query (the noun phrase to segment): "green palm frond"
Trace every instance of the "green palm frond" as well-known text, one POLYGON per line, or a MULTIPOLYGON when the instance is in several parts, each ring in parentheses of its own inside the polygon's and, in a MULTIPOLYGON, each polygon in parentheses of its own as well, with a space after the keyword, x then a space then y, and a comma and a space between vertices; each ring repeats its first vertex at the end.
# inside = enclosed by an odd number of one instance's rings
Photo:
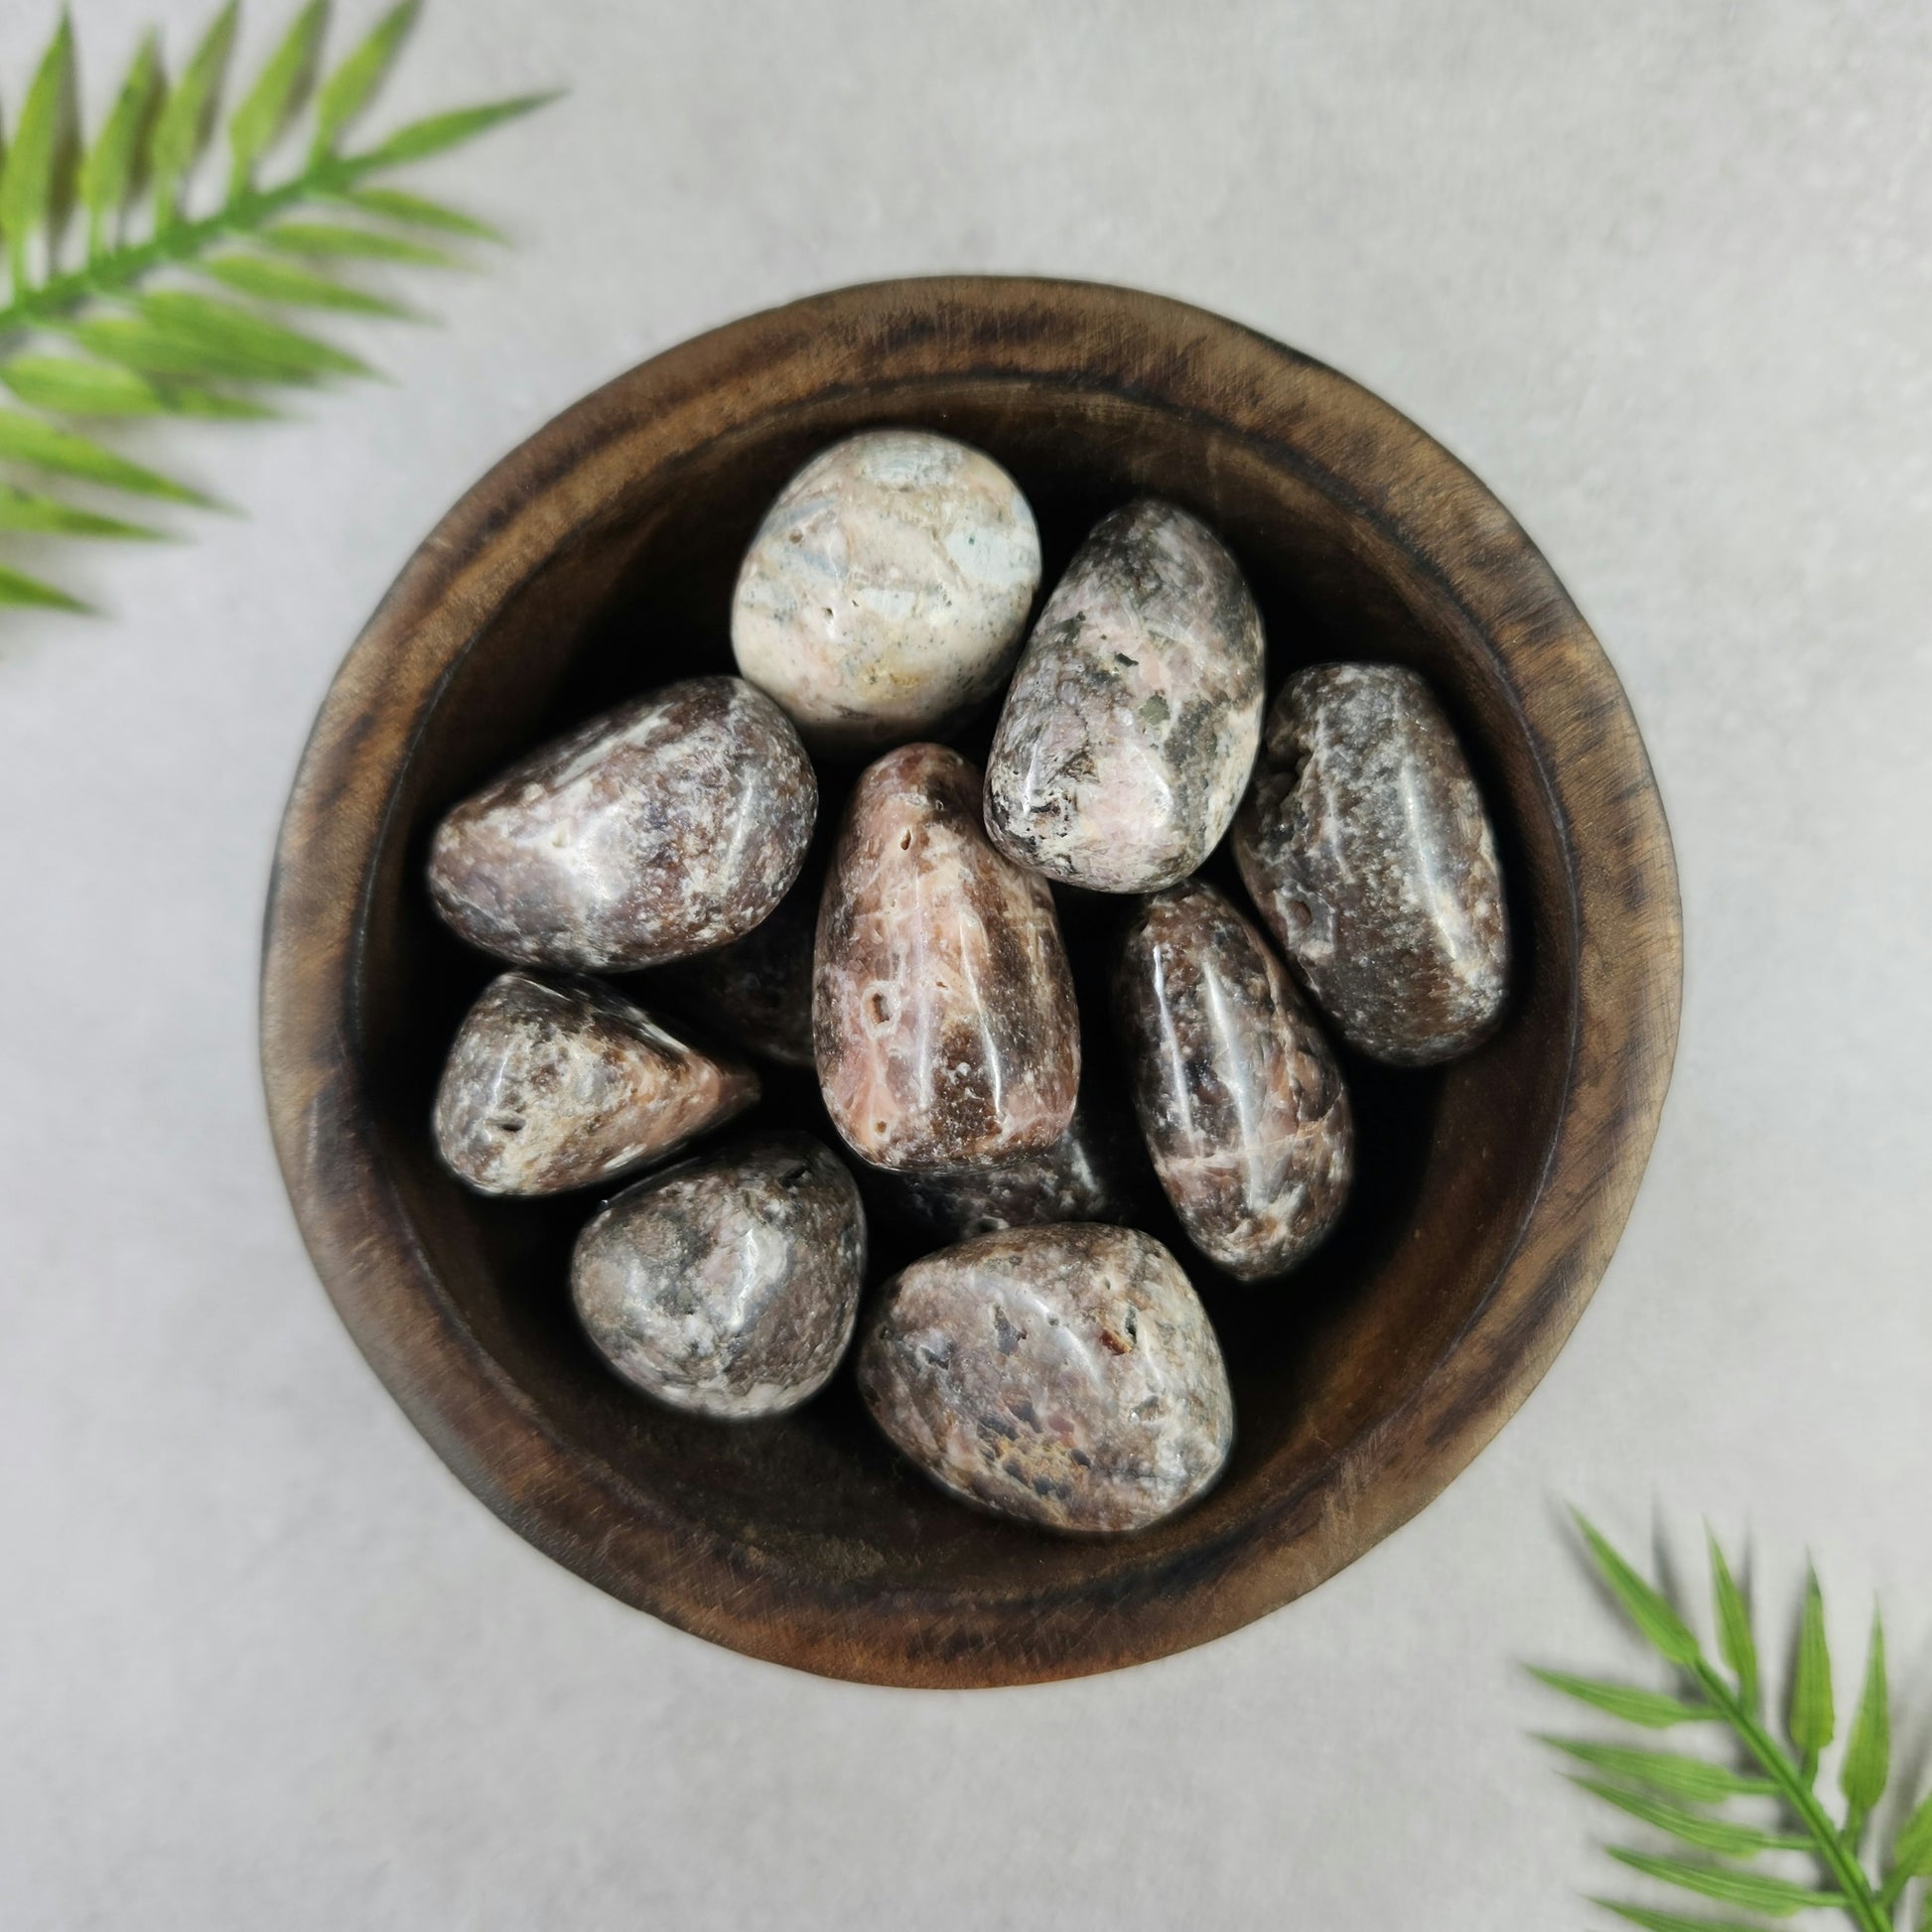
MULTIPOLYGON (((74 33, 65 12, 23 94, 0 169, 0 253, 8 276, 0 329, 0 535, 142 539, 158 532, 58 493, 72 484, 206 505, 204 494, 120 455, 76 420, 166 416, 240 418, 273 416, 272 392, 369 372, 366 363, 312 332, 303 312, 398 317, 407 311, 352 279, 356 263, 449 267, 461 261, 447 243, 501 238, 476 217, 374 179, 460 145, 553 97, 534 94, 433 114, 352 150, 345 142, 395 64, 421 0, 393 5, 333 68, 322 59, 330 0, 307 0, 221 120, 239 14, 230 0, 206 29, 171 82, 157 35, 143 37, 91 142, 83 139, 76 105, 74 33), (266 166, 306 115, 310 125, 293 172, 265 181, 266 166), (225 182, 217 202, 196 191, 216 146, 226 147, 225 182)), ((79 610, 77 599, 0 560, 0 605, 79 610)))
POLYGON ((1893 1917, 1908 1885, 1932 1874, 1932 1796, 1895 1829, 1881 1879, 1864 1869, 1859 1848, 1888 1782, 1890 1726, 1882 1626, 1874 1613, 1864 1681, 1840 1773, 1846 1816, 1835 1822, 1817 1791, 1817 1761, 1835 1732, 1832 1680, 1822 1595, 1815 1573, 1808 1573, 1786 1713, 1787 1748, 1759 1715, 1759 1660, 1747 1603, 1716 1539, 1711 1539, 1713 1617, 1724 1668, 1712 1659, 1686 1619, 1587 1523, 1578 1519, 1588 1553, 1632 1623, 1674 1675, 1669 1692, 1612 1686, 1538 1670, 1539 1680, 1609 1717, 1651 1728, 1697 1719, 1725 1727, 1732 1761, 1643 1745, 1558 1738, 1544 1739, 1596 1775, 1572 1774, 1575 1781, 1616 1810, 1700 1857, 1611 1846, 1610 1857, 1655 1882, 1760 1916, 1753 1920, 1694 1916, 1608 1898, 1593 1901, 1626 1922, 1661 1932, 1749 1932, 1765 1920, 1834 1907, 1863 1932, 1902 1932, 1905 1920, 1893 1917), (1810 1856, 1814 1882, 1759 1868, 1753 1862, 1763 1854, 1810 1856), (1738 1817, 1720 1808, 1740 1801, 1757 1803, 1758 1817, 1738 1817), (1765 1821, 1767 1803, 1782 1815, 1774 1825, 1765 1821))

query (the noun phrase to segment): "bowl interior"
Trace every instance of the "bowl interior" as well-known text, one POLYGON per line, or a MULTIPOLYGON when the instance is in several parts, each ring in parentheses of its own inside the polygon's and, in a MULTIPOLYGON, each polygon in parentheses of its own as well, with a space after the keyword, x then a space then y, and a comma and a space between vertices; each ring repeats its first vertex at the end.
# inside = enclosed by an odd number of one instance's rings
MULTIPOLYGON (((1067 1591, 1132 1593, 1217 1574, 1255 1537, 1281 1543, 1305 1532, 1339 1458, 1406 1408, 1483 1304, 1521 1232, 1549 1162, 1568 1091, 1577 1001, 1571 862, 1540 764, 1494 648, 1442 581, 1315 468, 1154 397, 1096 393, 1075 379, 1015 382, 970 374, 852 385, 750 417, 581 511, 561 507, 548 555, 503 592, 420 720, 384 831, 353 975, 371 1125, 439 1297, 556 1441, 727 1560, 757 1566, 820 1602, 925 1604, 938 1620, 1016 1614, 1067 1591), (426 1126, 441 1058, 467 1005, 494 969, 439 926, 421 885, 426 840, 440 813, 509 759, 597 709, 678 676, 731 669, 727 616, 738 561, 765 505, 801 461, 844 432, 878 423, 928 426, 980 446, 1011 470, 1036 509, 1050 584, 1093 520, 1136 491, 1179 501, 1224 534, 1247 574, 1267 622, 1270 696, 1294 666, 1331 656, 1397 660, 1427 673, 1458 726, 1497 825, 1513 922, 1514 988, 1505 1025, 1479 1051, 1442 1071, 1397 1073, 1347 1058, 1359 1123, 1358 1184, 1342 1225, 1315 1258, 1283 1284, 1244 1288, 1221 1277, 1185 1244, 1150 1178, 1144 1223, 1170 1241, 1200 1288, 1223 1342, 1237 1400, 1238 1444, 1223 1480, 1195 1509, 1135 1539, 1064 1541, 977 1514, 936 1493, 873 1432, 845 1373, 795 1416, 737 1428, 686 1419, 632 1394, 602 1369, 572 1320, 565 1284, 569 1244, 597 1201, 489 1202, 467 1192, 436 1166, 426 1126)), ((1061 905, 1082 986, 1092 1077, 1104 1082, 1112 1056, 1096 987, 1125 902, 1068 893, 1061 905)), ((832 1135, 808 1075, 769 1074, 767 1114, 832 1135)), ((913 1250, 876 1224, 874 1282, 913 1250)), ((849 774, 828 771, 818 843, 831 831, 849 774)), ((983 718, 959 742, 977 756, 991 723, 983 718)), ((1245 906, 1224 856, 1214 866, 1245 906)))

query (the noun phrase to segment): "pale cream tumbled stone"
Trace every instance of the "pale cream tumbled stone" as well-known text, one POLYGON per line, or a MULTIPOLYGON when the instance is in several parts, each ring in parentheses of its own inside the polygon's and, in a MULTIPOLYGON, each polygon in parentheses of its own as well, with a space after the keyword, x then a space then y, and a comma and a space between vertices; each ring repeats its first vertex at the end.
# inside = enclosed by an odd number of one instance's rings
POLYGON ((860 755, 946 730, 994 692, 1012 665, 1040 576, 1040 543, 1031 508, 1014 481, 991 457, 923 430, 864 431, 820 453, 791 480, 768 510, 743 562, 732 611, 732 641, 742 675, 783 706, 814 750, 860 755))

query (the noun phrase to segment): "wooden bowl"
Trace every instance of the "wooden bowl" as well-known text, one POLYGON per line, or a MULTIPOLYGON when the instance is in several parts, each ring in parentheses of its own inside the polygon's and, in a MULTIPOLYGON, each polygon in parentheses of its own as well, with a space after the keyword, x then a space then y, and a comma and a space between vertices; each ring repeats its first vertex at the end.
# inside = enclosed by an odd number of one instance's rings
MULTIPOLYGON (((530 1542, 617 1596, 720 1644, 826 1675, 913 1686, 981 1686, 1098 1672, 1207 1641, 1325 1580, 1436 1496, 1521 1404, 1575 1324, 1622 1230, 1667 1087, 1680 1004, 1681 920, 1670 839, 1641 741, 1613 671, 1546 562, 1484 485, 1399 413, 1338 373, 1222 319, 1142 293, 1036 280, 937 279, 848 289, 736 323, 654 358, 578 403, 493 469, 435 528, 347 655, 323 708, 288 805, 268 911, 262 1024, 265 1077, 279 1157, 309 1249, 344 1321, 407 1414, 468 1485, 530 1542), (569 1314, 567 1245, 595 1202, 499 1203, 472 1196, 438 1168, 426 1124, 439 1063, 465 1005, 493 969, 439 927, 421 882, 427 834, 445 808, 510 758, 592 709, 680 675, 730 668, 727 608, 739 558, 768 500, 807 455, 860 425, 930 425, 987 450, 1014 473, 1038 513, 1050 581, 1097 514, 1139 490, 1174 498, 1224 533, 1250 577, 1271 636, 1270 693, 1293 664, 1332 655, 1411 662, 1430 676, 1460 729, 1498 824, 1516 941, 1514 997, 1503 1029, 1474 1055, 1430 1074, 1350 1066, 1361 1126, 1357 1198, 1328 1246, 1284 1287, 1235 1289, 1187 1254, 1221 1333, 1237 1396, 1238 1446, 1220 1485, 1192 1511, 1127 1540, 1062 1540, 977 1514, 930 1488, 867 1424, 847 1376, 791 1418, 728 1428, 656 1408, 602 1370, 569 1314)), ((811 1118, 811 1083, 775 1080, 777 1113, 811 1118)))

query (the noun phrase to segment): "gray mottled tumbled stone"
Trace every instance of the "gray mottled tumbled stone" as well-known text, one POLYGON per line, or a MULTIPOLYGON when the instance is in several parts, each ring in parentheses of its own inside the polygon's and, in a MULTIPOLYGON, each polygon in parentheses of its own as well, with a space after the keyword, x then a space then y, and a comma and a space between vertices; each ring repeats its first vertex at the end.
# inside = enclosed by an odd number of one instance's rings
POLYGON ((1132 1125, 1089 1108, 1081 1099, 1066 1131, 1046 1150, 998 1165, 892 1176, 893 1203, 908 1220, 951 1241, 1008 1228, 1075 1221, 1113 1222, 1127 1219, 1133 1208, 1134 1181, 1145 1172, 1128 1143, 1132 1125))
POLYGON ((1148 897, 1125 937, 1116 989, 1117 1012, 1131 1066, 1136 1107, 1157 1173, 1190 1238, 1221 1267, 1245 1281, 1280 1276, 1305 1257, 1328 1232, 1345 1201, 1353 1167, 1353 1123, 1342 1075, 1329 1045, 1258 931, 1212 887, 1192 880, 1148 897))
POLYGON ((651 1160, 666 1158, 694 1137, 729 1121, 759 1099, 759 1081, 749 1069, 698 1050, 612 990, 584 981, 551 984, 523 972, 507 972, 487 986, 459 1029, 439 1086, 432 1123, 439 1152, 451 1170, 480 1192, 538 1196, 610 1180, 651 1160))
POLYGON ((985 811, 990 835, 1007 855, 1059 881, 1101 892, 1156 890, 1193 872, 1221 839, 1240 799, 1259 740, 1263 697, 1263 637, 1260 617, 1234 559, 1206 526, 1173 504, 1142 498, 1107 516, 1092 531, 1047 602, 1014 675, 988 759, 985 811))
POLYGON ((583 1230, 573 1257, 570 1286, 577 1312, 594 1345, 620 1376, 671 1406, 716 1419, 737 1420, 775 1415, 802 1404, 828 1380, 852 1337, 865 1263, 865 1225, 856 1185, 840 1161, 809 1135, 783 1134, 751 1141, 650 1176, 617 1197, 583 1230))
POLYGON ((1227 1459, 1233 1437, 1233 1400, 1215 1333, 1190 1284, 1161 1242, 1140 1231, 1087 1223, 989 1233, 914 1263, 888 1285, 861 1344, 858 1381, 868 1408, 893 1442, 940 1487, 1001 1513, 1066 1532, 1120 1532, 1144 1528, 1182 1507, 1210 1486, 1227 1459))
POLYGON ((1497 1022, 1507 989, 1509 940, 1493 833, 1476 785, 1451 728, 1420 674, 1386 664, 1323 664, 1292 676, 1270 714, 1264 755, 1235 826, 1234 848, 1241 875, 1265 920, 1313 996, 1351 1045, 1374 1058, 1408 1066, 1442 1061, 1475 1045, 1497 1022))
POLYGON ((817 783, 793 726, 767 697, 736 677, 703 677, 675 683, 589 723, 536 752, 450 812, 435 833, 428 872, 432 895, 440 914, 470 943, 515 963, 593 971, 641 968, 719 946, 751 930, 773 909, 800 873, 816 813, 817 783))
POLYGON ((1039 542, 1032 513, 1013 480, 990 457, 923 430, 888 429, 858 434, 820 453, 787 484, 768 511, 744 560, 734 602, 731 635, 740 669, 788 710, 814 749, 865 755, 898 741, 940 734, 995 691, 1018 647, 1040 573, 1039 542))
POLYGON ((915 744, 886 755, 863 773, 847 810, 821 905, 814 968, 814 1031, 820 1086, 834 1126, 861 1158, 881 1168, 929 1170, 1003 1161, 1049 1148, 1069 1124, 1077 1092, 1081 1048, 1072 981, 1047 885, 995 852, 982 829, 979 773, 945 747, 915 744))

